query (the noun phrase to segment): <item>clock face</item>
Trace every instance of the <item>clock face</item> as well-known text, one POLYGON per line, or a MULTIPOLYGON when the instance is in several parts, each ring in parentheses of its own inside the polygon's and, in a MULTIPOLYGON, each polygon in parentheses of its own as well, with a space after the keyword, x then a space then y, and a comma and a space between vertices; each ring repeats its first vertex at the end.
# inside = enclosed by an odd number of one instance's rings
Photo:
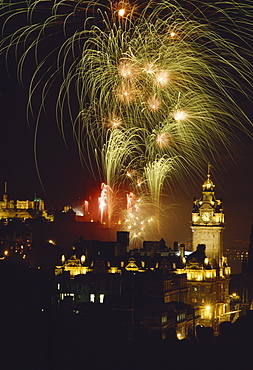
POLYGON ((201 217, 204 222, 207 222, 211 220, 211 213, 209 212, 203 212, 201 217))

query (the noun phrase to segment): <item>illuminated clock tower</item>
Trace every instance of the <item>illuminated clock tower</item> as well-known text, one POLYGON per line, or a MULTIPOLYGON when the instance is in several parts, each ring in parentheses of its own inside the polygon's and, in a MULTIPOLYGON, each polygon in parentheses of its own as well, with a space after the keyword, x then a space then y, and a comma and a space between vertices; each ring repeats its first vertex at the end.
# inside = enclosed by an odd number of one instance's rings
POLYGON ((207 178, 202 187, 202 195, 200 199, 194 199, 192 215, 191 230, 192 228, 192 246, 194 251, 199 244, 205 244, 206 248, 205 252, 210 264, 214 267, 215 266, 221 267, 223 254, 223 241, 224 219, 224 215, 222 205, 222 201, 215 198, 214 189, 215 186, 210 178, 210 166, 208 166, 208 171, 207 178))

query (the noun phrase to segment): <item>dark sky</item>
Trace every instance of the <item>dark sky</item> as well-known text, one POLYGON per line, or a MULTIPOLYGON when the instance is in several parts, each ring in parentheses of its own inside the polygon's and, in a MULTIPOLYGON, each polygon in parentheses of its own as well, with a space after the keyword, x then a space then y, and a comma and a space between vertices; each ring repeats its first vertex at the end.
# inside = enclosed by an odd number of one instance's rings
MULTIPOLYGON (((49 108, 48 115, 43 117, 39 125, 37 151, 40 174, 44 189, 39 180, 35 165, 33 145, 34 135, 34 124, 32 120, 32 129, 28 127, 26 116, 27 86, 22 87, 17 83, 15 64, 10 55, 9 62, 9 76, 5 64, 4 57, 1 55, 0 102, 1 131, 0 140, 0 194, 4 190, 4 182, 8 181, 8 191, 10 199, 32 199, 35 193, 46 201, 46 208, 55 207, 61 207, 67 204, 76 205, 89 196, 95 190, 99 191, 100 183, 93 181, 87 171, 82 167, 75 144, 72 138, 70 126, 66 125, 68 147, 67 149, 58 131, 53 111, 53 105, 49 108)), ((235 240, 248 241, 250 232, 253 214, 253 146, 249 138, 244 145, 240 143, 233 154, 233 159, 224 156, 216 159, 217 163, 212 171, 212 178, 216 186, 216 197, 223 199, 226 223, 225 238, 225 247, 236 246, 235 240)), ((186 242, 191 240, 190 224, 193 198, 201 196, 201 186, 205 179, 205 175, 202 168, 198 177, 191 178, 188 186, 186 181, 173 192, 170 197, 171 211, 168 212, 168 234, 164 236, 168 246, 172 245, 173 241, 186 242)), ((251 105, 247 104, 248 113, 253 117, 251 105)), ((29 75, 29 64, 27 72, 29 75)))

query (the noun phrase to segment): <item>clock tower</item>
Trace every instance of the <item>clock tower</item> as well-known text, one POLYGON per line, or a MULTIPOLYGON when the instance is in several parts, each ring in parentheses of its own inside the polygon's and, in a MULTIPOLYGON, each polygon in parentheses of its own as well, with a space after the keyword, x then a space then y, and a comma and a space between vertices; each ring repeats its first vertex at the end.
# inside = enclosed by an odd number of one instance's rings
POLYGON ((191 230, 192 228, 192 246, 194 251, 199 244, 205 244, 206 248, 205 252, 210 264, 214 267, 221 267, 223 254, 223 241, 224 219, 224 214, 222 206, 222 201, 215 198, 214 190, 215 186, 210 177, 210 166, 208 166, 208 171, 207 178, 202 187, 202 195, 200 199, 194 199, 192 215, 191 230))

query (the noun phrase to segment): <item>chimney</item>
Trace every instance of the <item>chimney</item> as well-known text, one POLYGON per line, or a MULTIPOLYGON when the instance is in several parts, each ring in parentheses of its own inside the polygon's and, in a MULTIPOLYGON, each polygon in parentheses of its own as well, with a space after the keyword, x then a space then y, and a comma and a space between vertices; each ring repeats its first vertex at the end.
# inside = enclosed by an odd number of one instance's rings
POLYGON ((182 262, 185 258, 185 244, 180 244, 180 258, 182 262))

